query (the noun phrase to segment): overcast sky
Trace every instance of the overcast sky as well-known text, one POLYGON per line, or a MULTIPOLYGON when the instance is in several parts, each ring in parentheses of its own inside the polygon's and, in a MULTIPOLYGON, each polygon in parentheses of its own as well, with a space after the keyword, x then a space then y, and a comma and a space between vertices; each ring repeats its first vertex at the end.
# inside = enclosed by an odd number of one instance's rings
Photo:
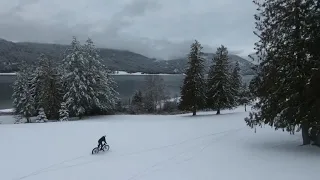
POLYGON ((230 52, 243 56, 253 52, 253 45, 257 38, 253 35, 254 25, 253 15, 255 12, 255 7, 251 0, 0 0, 0 37, 12 41, 27 41, 70 44, 73 35, 77 36, 80 40, 84 40, 90 36, 97 46, 104 47, 129 50, 135 52, 151 57, 161 58, 165 59, 183 55, 188 52, 191 43, 196 39, 204 46, 204 51, 209 52, 215 52, 217 46, 222 44, 228 47, 230 52))

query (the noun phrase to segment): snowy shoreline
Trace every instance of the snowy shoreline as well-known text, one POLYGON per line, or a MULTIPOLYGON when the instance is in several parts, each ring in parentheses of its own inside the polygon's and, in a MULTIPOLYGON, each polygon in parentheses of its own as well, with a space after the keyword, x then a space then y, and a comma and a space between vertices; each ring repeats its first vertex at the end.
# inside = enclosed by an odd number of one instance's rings
POLYGON ((0 73, 0 77, 1 75, 4 76, 12 76, 16 75, 15 71, 14 73, 0 73))
POLYGON ((10 108, 12 109, 0 109, 0 116, 7 115, 12 115, 14 111, 14 109, 10 108))

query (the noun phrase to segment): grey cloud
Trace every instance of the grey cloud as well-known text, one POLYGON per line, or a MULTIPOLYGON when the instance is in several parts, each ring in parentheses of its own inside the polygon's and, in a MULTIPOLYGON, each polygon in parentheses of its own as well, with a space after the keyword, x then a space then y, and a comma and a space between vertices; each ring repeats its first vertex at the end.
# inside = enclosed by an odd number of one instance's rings
POLYGON ((25 6, 32 4, 34 4, 38 2, 40 0, 19 0, 17 4, 11 8, 9 9, 8 14, 14 14, 23 10, 25 6))
MULTIPOLYGON (((12 5, 11 8, 0 10, 0 30, 1 38, 17 41, 28 41, 58 43, 69 44, 73 35, 77 36, 83 42, 87 37, 91 37, 98 46, 119 49, 124 49, 143 54, 149 57, 161 58, 165 59, 179 57, 188 53, 191 44, 196 38, 202 45, 205 52, 214 52, 219 45, 223 44, 230 48, 228 52, 238 54, 249 54, 252 49, 255 38, 253 34, 253 19, 254 7, 246 1, 234 0, 200 0, 197 2, 193 1, 181 0, 172 1, 166 0, 120 0, 116 1, 94 0, 57 0, 53 1, 39 0, 20 0, 17 6, 12 5)), ((0 7, 4 2, 6 0, 0 0, 0 7)))

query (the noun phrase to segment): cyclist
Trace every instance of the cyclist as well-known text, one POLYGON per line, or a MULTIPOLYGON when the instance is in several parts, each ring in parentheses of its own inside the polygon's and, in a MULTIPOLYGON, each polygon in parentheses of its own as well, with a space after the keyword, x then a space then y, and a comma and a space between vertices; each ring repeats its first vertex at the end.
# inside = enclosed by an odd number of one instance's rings
POLYGON ((106 143, 106 138, 105 140, 106 135, 102 136, 98 141, 98 149, 100 146, 100 150, 101 150, 105 151, 103 149, 103 144, 102 143, 103 141, 105 145, 106 143))

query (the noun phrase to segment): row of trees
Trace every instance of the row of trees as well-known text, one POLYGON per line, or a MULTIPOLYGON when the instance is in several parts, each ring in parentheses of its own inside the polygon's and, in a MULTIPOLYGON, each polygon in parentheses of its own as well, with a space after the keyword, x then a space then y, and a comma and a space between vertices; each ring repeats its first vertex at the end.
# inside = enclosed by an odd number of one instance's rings
POLYGON ((115 90, 116 85, 110 75, 106 66, 101 63, 100 57, 91 39, 86 40, 85 45, 81 45, 79 41, 74 37, 70 47, 66 50, 61 63, 57 64, 58 63, 42 54, 39 58, 39 62, 37 66, 31 66, 24 63, 17 74, 17 78, 13 87, 14 91, 12 96, 15 113, 27 119, 27 122, 30 122, 30 118, 45 111, 46 118, 42 118, 67 120, 67 116, 76 116, 80 118, 85 115, 96 114, 104 114, 112 112, 115 108, 115 105, 118 100, 118 94, 115 90))
POLYGON ((191 49, 189 55, 189 66, 186 71, 186 75, 181 91, 181 98, 179 108, 182 110, 192 111, 194 116, 198 110, 206 108, 217 110, 217 114, 220 114, 220 109, 231 109, 240 104, 244 104, 249 103, 250 98, 250 94, 245 84, 242 84, 242 79, 239 73, 240 70, 238 61, 233 69, 229 60, 227 48, 223 45, 217 49, 216 53, 213 59, 212 65, 209 70, 207 78, 205 78, 204 64, 205 60, 203 57, 202 46, 197 40, 191 45, 191 49))
POLYGON ((251 85, 253 94, 260 100, 252 107, 256 110, 251 112, 249 117, 245 119, 247 125, 253 128, 267 124, 277 129, 282 129, 292 133, 296 131, 302 130, 303 145, 310 144, 312 139, 318 145, 320 145, 320 67, 320 0, 294 0, 290 1, 276 0, 267 0, 261 1, 255 0, 258 12, 255 16, 256 24, 256 29, 255 33, 260 40, 255 44, 256 53, 261 63, 257 68, 257 77, 254 78, 251 85))

